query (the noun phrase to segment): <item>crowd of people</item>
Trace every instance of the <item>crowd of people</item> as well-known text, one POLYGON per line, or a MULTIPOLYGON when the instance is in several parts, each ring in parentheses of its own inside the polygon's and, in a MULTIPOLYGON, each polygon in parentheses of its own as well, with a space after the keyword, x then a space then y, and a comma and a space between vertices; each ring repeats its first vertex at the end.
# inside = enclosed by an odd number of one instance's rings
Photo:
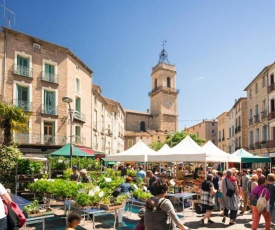
POLYGON ((200 221, 201 226, 205 226, 205 220, 207 219, 209 224, 215 223, 210 218, 213 210, 223 210, 221 222, 226 223, 226 219, 229 218, 228 225, 233 225, 238 215, 242 215, 246 212, 248 207, 251 213, 252 227, 253 230, 258 228, 260 217, 263 216, 265 221, 265 229, 270 230, 272 222, 272 214, 274 207, 275 191, 275 187, 274 183, 275 179, 275 174, 270 172, 268 168, 264 168, 264 171, 260 168, 253 170, 244 169, 240 172, 234 168, 222 172, 215 170, 209 170, 206 179, 202 184, 201 189, 201 202, 206 213, 200 221), (258 200, 263 197, 265 205, 258 200), (238 210, 242 207, 241 211, 238 214, 238 210), (263 209, 260 208, 262 204, 263 209))
MULTIPOLYGON (((224 171, 219 171, 207 166, 206 175, 206 180, 202 183, 200 200, 205 211, 204 215, 198 224, 205 226, 215 223, 211 219, 211 215, 213 211, 222 211, 221 222, 230 226, 235 224, 238 215, 242 215, 246 212, 251 213, 252 229, 258 229, 260 219, 262 215, 265 221, 265 230, 271 230, 272 221, 272 213, 274 208, 275 194, 275 168, 271 174, 268 168, 252 170, 244 169, 240 171, 234 168, 224 171), (256 197, 256 202, 259 198, 264 197, 267 203, 263 210, 259 210, 258 205, 252 201, 252 197, 256 197)), ((198 178, 203 171, 203 167, 198 167, 193 170, 187 170, 180 164, 176 171, 172 172, 171 168, 166 166, 161 170, 153 172, 153 170, 144 171, 143 166, 137 167, 136 180, 142 180, 147 185, 147 189, 154 197, 147 200, 145 208, 140 210, 139 215, 141 219, 135 230, 151 229, 149 230, 160 229, 178 229, 185 230, 186 228, 177 216, 174 207, 169 199, 165 199, 169 186, 169 177, 174 176, 179 180, 184 180, 191 171, 194 179, 198 178), (165 174, 167 178, 163 178, 165 174)), ((132 178, 127 175, 127 169, 133 169, 128 166, 122 164, 116 167, 121 172, 121 176, 125 178, 125 182, 120 185, 122 193, 128 195, 136 188, 131 185, 132 178)), ((84 169, 79 171, 75 166, 70 179, 76 181, 81 181, 86 183, 91 182, 91 180, 84 169)), ((125 224, 122 222, 124 205, 118 213, 118 220, 120 228, 125 224)))

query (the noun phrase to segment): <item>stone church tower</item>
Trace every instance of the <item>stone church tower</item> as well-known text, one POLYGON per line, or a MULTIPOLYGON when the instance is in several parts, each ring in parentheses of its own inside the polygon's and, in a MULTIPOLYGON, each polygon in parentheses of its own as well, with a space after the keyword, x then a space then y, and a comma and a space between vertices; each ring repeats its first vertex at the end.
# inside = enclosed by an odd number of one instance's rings
POLYGON ((140 139, 141 139, 147 144, 157 141, 163 142, 165 139, 167 134, 171 132, 178 132, 178 98, 179 90, 176 89, 176 70, 175 65, 171 65, 168 60, 168 55, 164 48, 163 48, 160 54, 158 64, 152 68, 151 79, 151 90, 148 94, 150 98, 150 109, 146 112, 142 112, 131 110, 125 110, 125 149, 128 149, 140 139))
POLYGON ((153 122, 151 128, 153 129, 165 131, 177 131, 178 123, 178 96, 179 90, 176 89, 176 70, 175 66, 170 64, 168 60, 167 52, 163 49, 160 54, 159 63, 154 67, 153 67, 151 76, 152 82, 152 91, 148 93, 150 97, 150 113, 153 118, 153 122))

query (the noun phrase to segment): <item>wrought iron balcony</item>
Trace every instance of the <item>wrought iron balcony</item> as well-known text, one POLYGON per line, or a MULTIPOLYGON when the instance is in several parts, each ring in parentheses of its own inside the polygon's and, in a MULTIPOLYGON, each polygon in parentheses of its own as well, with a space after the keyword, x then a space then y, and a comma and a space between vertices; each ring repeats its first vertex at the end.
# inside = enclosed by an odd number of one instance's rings
POLYGON ((266 148, 267 146, 267 145, 266 141, 262 141, 261 144, 261 148, 266 148))
POLYGON ((86 137, 83 137, 75 135, 74 137, 73 144, 77 144, 86 145, 86 137))
POLYGON ((268 140, 266 143, 266 147, 269 148, 274 148, 275 146, 275 139, 273 140, 268 140))
POLYGON ((13 100, 13 104, 17 107, 21 108, 23 111, 31 112, 32 110, 32 103, 27 101, 19 100, 13 100))
POLYGON ((254 123, 256 123, 260 122, 259 115, 257 114, 258 115, 254 115, 254 123))
POLYGON ((250 144, 249 147, 250 150, 254 150, 255 148, 254 144, 250 144))
POLYGON ((75 111, 74 114, 74 119, 76 119, 83 122, 86 122, 86 118, 85 114, 82 113, 78 111, 75 111))
POLYGON ((266 118, 267 118, 267 111, 265 110, 261 112, 261 118, 262 120, 266 118))
POLYGON ((45 81, 54 83, 58 84, 58 76, 57 74, 53 74, 44 72, 42 72, 42 80, 45 81))
POLYGON ((167 87, 161 86, 159 86, 157 87, 148 93, 148 97, 149 96, 158 91, 162 91, 160 90, 167 92, 178 94, 180 90, 178 89, 167 87))
POLYGON ((54 106, 42 104, 41 107, 41 112, 42 114, 53 115, 58 115, 58 107, 56 106, 54 106))
POLYGON ((24 144, 37 144, 54 145, 62 145, 66 144, 66 136, 47 135, 36 134, 22 133, 16 133, 14 137, 14 141, 17 143, 24 144))
POLYGON ((274 85, 275 87, 274 83, 273 83, 269 85, 268 88, 268 93, 270 93, 275 89, 274 85))
POLYGON ((273 111, 269 113, 268 116, 268 120, 271 120, 275 118, 275 111, 273 111))
POLYGON ((33 74, 32 73, 32 68, 26 67, 27 66, 18 65, 14 65, 14 69, 13 73, 17 75, 23 76, 27 77, 32 78, 33 74))
POLYGON ((255 149, 261 149, 261 143, 259 142, 255 142, 255 149))
POLYGON ((249 121, 249 125, 253 125, 253 118, 249 118, 248 121, 249 121))

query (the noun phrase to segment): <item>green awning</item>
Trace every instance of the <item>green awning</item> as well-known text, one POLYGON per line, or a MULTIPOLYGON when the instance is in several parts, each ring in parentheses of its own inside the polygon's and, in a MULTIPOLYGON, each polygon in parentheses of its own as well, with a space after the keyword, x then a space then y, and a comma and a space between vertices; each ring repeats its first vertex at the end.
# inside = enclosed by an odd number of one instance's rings
POLYGON ((101 158, 101 160, 102 160, 107 164, 112 164, 113 165, 117 163, 117 161, 106 161, 106 158, 101 158))
POLYGON ((241 162, 244 163, 265 163, 270 162, 270 158, 268 157, 255 156, 252 154, 248 152, 242 148, 238 150, 231 155, 234 155, 240 157, 241 157, 241 162))
MULTIPOLYGON (((69 143, 67 144, 58 150, 50 154, 50 156, 57 156, 70 157, 70 145, 69 143)), ((72 156, 75 157, 94 157, 94 155, 90 154, 80 150, 80 149, 74 146, 72 146, 72 156)))

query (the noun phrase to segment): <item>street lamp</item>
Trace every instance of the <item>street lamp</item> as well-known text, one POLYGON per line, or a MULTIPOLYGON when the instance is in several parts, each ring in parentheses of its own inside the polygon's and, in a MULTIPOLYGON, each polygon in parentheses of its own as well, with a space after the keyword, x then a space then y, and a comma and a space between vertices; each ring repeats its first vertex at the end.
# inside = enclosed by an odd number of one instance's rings
POLYGON ((73 119, 72 117, 73 111, 72 111, 70 103, 74 102, 73 101, 70 97, 63 97, 62 100, 63 102, 68 103, 69 107, 70 123, 70 167, 72 170, 72 157, 73 153, 72 146, 72 123, 73 119))

